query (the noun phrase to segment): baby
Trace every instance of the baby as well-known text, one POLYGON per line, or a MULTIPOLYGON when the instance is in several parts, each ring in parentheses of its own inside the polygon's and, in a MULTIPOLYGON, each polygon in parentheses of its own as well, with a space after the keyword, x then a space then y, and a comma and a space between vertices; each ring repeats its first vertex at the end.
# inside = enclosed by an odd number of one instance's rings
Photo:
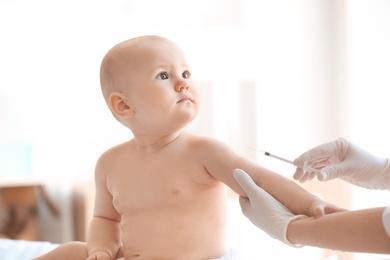
POLYGON ((240 196, 247 196, 236 182, 232 173, 237 168, 243 169, 253 178, 256 183, 278 200, 294 213, 312 216, 319 216, 341 210, 310 194, 291 181, 260 166, 255 162, 239 155, 222 142, 190 133, 183 129, 197 116, 200 106, 200 96, 192 78, 191 70, 182 51, 175 43, 158 36, 142 36, 125 41, 115 46, 107 53, 102 62, 100 74, 102 93, 114 117, 134 134, 134 138, 105 152, 97 162, 95 176, 96 194, 93 218, 90 224, 87 243, 77 242, 66 243, 55 250, 36 259, 72 259, 105 260, 122 258, 127 260, 134 259, 163 259, 176 260, 227 259, 229 255, 225 234, 227 197, 227 185, 240 196))

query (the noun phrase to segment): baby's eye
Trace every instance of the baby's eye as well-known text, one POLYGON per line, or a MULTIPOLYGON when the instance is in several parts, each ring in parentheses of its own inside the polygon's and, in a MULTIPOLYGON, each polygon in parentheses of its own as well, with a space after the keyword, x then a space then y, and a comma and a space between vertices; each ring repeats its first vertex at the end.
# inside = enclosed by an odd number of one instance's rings
POLYGON ((182 75, 183 78, 188 79, 189 79, 191 75, 189 71, 184 71, 182 75))
POLYGON ((168 73, 164 72, 162 72, 158 74, 156 78, 157 79, 159 79, 164 80, 169 79, 168 73))

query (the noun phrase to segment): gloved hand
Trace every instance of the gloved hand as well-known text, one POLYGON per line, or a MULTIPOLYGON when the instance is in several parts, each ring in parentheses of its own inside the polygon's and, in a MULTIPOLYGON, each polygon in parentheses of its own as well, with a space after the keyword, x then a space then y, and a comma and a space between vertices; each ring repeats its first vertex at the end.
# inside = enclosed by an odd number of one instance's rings
POLYGON ((384 211, 382 215, 382 221, 386 232, 389 237, 390 237, 390 207, 387 207, 384 211))
POLYGON ((303 215, 295 215, 277 200, 261 188, 256 185, 250 176, 244 171, 240 169, 235 169, 233 173, 235 179, 248 195, 249 199, 240 196, 240 204, 244 215, 255 225, 272 237, 281 241, 288 245, 298 247, 302 245, 293 245, 287 238, 287 228, 289 223, 295 219, 307 217, 303 215))
POLYGON ((326 181, 336 178, 340 178, 355 185, 370 189, 386 189, 390 190, 390 159, 377 157, 371 154, 362 149, 342 137, 337 140, 320 145, 304 153, 293 161, 294 165, 298 167, 294 175, 294 179, 304 182, 312 179, 316 176, 321 181, 326 181), (306 165, 311 167, 320 171, 316 172, 306 172, 301 168, 306 165))

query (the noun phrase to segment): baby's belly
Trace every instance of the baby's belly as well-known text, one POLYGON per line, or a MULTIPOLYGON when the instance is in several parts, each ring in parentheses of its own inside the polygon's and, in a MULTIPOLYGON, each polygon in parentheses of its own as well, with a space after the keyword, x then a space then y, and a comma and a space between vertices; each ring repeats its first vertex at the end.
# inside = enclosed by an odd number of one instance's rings
POLYGON ((126 260, 131 259, 144 259, 195 260, 217 258, 223 256, 226 252, 227 248, 225 242, 226 212, 214 211, 204 212, 185 209, 164 208, 149 212, 141 213, 134 215, 122 215, 121 225, 122 233, 123 252, 126 260))

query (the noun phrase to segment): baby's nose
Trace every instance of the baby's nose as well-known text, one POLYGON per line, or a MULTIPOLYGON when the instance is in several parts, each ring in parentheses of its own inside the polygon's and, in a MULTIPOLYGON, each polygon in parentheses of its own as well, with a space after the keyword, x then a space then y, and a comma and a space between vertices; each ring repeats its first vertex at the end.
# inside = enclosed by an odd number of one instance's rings
POLYGON ((176 83, 175 88, 175 90, 179 92, 184 91, 182 90, 187 90, 189 89, 189 85, 186 80, 180 80, 176 83))

